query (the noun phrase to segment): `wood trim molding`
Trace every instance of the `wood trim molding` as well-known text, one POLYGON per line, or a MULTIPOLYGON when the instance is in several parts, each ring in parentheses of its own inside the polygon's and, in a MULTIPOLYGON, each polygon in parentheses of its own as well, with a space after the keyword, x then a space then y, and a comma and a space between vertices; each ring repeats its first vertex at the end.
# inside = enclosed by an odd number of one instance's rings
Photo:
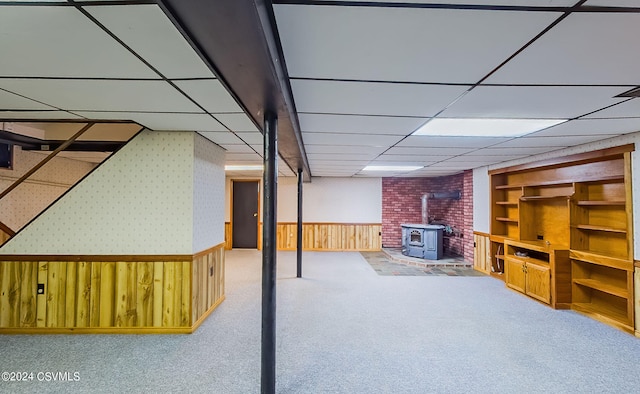
POLYGON ((224 240, 223 242, 220 243, 214 246, 196 253, 192 255, 192 258, 195 259, 208 254, 220 248, 224 248, 225 244, 224 240))
POLYGON ((535 169, 546 167, 561 166, 570 164, 576 164, 582 162, 604 160, 611 156, 621 155, 635 150, 635 144, 628 144, 620 146, 594 151, 559 157, 517 165, 491 170, 487 173, 490 175, 535 169))
POLYGON ((212 247, 194 254, 158 255, 34 255, 27 254, 13 255, 9 254, 5 255, 0 255, 0 261, 39 261, 46 262, 50 261, 73 262, 152 262, 163 261, 182 262, 186 261, 189 262, 196 258, 209 253, 219 248, 224 248, 224 241, 212 247))
POLYGON ((50 261, 73 262, 145 262, 168 261, 177 262, 188 261, 192 261, 193 255, 188 255, 184 254, 178 255, 34 255, 0 255, 0 261, 37 261, 46 262, 50 261))
POLYGON ((490 237, 490 234, 482 232, 477 231, 473 231, 473 234, 476 235, 487 237, 490 237))
POLYGON ((640 268, 640 262, 639 260, 635 260, 634 265, 636 268, 640 268))
POLYGON ((16 232, 12 230, 12 229, 2 222, 0 220, 0 230, 7 234, 9 237, 13 237, 16 233, 16 232))

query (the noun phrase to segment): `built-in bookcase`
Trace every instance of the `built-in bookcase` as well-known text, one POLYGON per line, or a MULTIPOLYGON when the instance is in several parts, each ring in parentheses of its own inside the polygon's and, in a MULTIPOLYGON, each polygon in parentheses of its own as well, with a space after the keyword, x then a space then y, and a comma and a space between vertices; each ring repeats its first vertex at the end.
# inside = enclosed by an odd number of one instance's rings
POLYGON ((498 245, 504 241, 504 253, 491 256, 497 261, 507 255, 505 281, 509 287, 518 290, 552 306, 566 306, 629 332, 634 331, 634 310, 633 299, 634 277, 631 180, 630 173, 630 153, 634 148, 632 144, 621 147, 491 171, 492 210, 491 215, 491 250, 498 250, 498 245), (536 249, 542 248, 560 256, 568 256, 567 265, 563 266, 561 276, 554 272, 554 264, 547 265, 509 253, 516 250, 527 256, 526 247, 531 248, 528 255, 535 255, 536 249), (529 288, 535 289, 531 283, 546 283, 547 271, 554 289, 549 292, 551 298, 541 297, 529 288), (560 290, 562 299, 554 300, 560 290), (533 270, 542 267, 546 270, 533 270))

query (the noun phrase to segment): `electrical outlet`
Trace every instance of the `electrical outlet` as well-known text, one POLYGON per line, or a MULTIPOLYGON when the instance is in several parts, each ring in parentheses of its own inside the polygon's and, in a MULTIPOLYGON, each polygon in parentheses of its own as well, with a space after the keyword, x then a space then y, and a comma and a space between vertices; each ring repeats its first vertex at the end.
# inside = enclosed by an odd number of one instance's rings
POLYGON ((42 283, 38 283, 37 286, 37 294, 42 295, 44 295, 45 291, 45 285, 42 283))

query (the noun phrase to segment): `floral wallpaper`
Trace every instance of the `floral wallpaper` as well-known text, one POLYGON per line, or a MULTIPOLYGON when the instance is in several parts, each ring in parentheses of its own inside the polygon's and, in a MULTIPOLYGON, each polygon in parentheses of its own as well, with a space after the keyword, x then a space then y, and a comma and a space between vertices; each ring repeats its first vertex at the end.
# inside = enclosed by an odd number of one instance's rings
POLYGON ((198 134, 194 134, 195 141, 194 148, 193 223, 193 252, 196 253, 224 242, 225 196, 225 173, 224 169, 225 157, 225 150, 198 134))

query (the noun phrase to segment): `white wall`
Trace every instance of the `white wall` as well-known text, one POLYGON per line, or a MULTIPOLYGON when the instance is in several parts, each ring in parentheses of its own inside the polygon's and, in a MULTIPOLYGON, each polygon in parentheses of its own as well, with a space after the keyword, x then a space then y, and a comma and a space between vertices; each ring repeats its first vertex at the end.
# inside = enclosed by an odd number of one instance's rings
POLYGON ((77 185, 27 227, 4 245, 0 250, 0 254, 80 254, 84 255, 155 254, 192 254, 193 238, 194 133, 184 132, 158 132, 144 131, 108 159, 86 179, 77 185))
MULTIPOLYGON (((80 161, 59 157, 55 157, 0 201, 0 219, 14 231, 19 230, 95 167, 94 163, 80 161)), ((0 190, 4 190, 46 157, 41 153, 22 151, 20 147, 16 146, 14 152, 13 169, 0 169, 0 190)))
MULTIPOLYGON (((382 223, 382 178, 347 178, 319 177, 303 184, 303 222, 336 223, 382 223)), ((279 177, 278 181, 277 206, 277 222, 297 222, 297 177, 279 177)), ((230 199, 231 179, 227 178, 226 187, 226 221, 230 221, 230 199)), ((262 206, 262 200, 258 204, 262 206)))
POLYGON ((225 158, 225 150, 198 134, 194 134, 195 141, 194 150, 193 221, 193 252, 197 253, 224 242, 225 200, 225 174, 224 170, 225 158))
POLYGON ((490 231, 490 179, 488 174, 487 167, 481 167, 473 170, 473 227, 474 231, 483 232, 488 234, 490 231))

